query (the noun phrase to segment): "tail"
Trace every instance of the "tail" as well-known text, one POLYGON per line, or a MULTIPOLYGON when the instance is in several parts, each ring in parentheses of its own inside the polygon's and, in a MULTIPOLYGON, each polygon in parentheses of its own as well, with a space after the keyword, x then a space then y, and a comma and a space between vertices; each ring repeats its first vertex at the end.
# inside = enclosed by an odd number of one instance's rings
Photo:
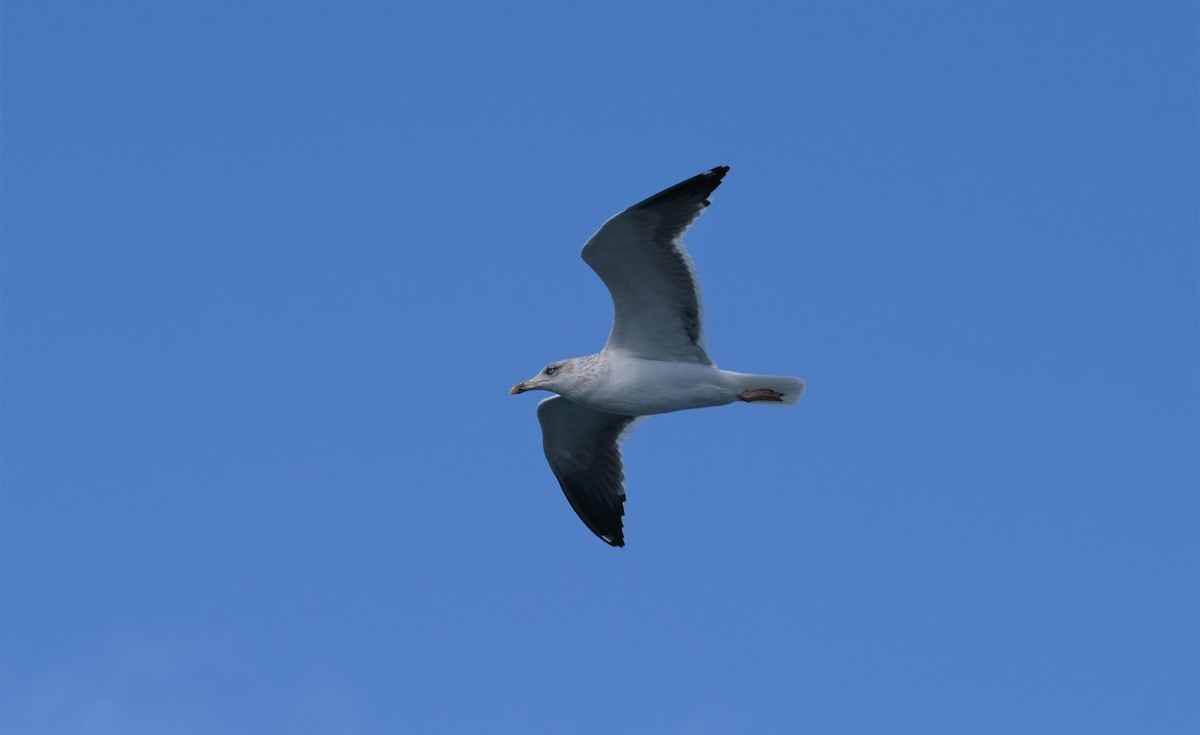
POLYGON ((768 405, 787 406, 795 404, 804 393, 805 383, 802 379, 791 377, 757 375, 726 372, 733 382, 734 389, 737 393, 737 400, 768 405))

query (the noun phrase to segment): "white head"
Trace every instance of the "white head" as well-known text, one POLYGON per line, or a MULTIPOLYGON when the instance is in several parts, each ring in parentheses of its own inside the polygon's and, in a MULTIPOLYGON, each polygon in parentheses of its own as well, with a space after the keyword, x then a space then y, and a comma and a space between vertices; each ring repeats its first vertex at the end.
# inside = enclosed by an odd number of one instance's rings
POLYGON ((582 382, 586 382, 587 377, 582 374, 580 360, 575 359, 554 362, 548 365, 536 375, 530 379, 515 385, 510 389, 510 394, 514 395, 533 390, 544 390, 560 394, 569 393, 582 382))

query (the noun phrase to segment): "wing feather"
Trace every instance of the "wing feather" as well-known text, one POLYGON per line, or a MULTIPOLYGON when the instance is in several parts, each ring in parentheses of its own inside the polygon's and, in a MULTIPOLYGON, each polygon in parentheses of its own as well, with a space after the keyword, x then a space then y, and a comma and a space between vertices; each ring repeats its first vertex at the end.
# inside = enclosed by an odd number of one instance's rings
POLYGON ((540 401, 537 412, 543 433, 543 447, 547 460, 572 508, 591 531, 611 546, 623 546, 624 478, 619 444, 632 428, 635 418, 588 409, 559 396, 540 401))
POLYGON ((702 307, 698 280, 693 263, 683 244, 683 234, 709 203, 708 198, 729 170, 728 166, 721 166, 691 178, 650 197, 609 219, 585 244, 581 255, 606 284, 614 303, 614 321, 606 349, 644 358, 713 364, 705 349, 702 330, 702 307))

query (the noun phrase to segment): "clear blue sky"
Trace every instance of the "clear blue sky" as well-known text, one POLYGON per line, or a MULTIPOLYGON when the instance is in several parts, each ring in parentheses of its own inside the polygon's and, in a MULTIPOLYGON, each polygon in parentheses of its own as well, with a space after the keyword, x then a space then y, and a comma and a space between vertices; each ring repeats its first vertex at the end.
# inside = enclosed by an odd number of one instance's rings
POLYGON ((1200 373, 1198 281, 1198 15, 1196 3, 92 3, 9 2, 2 9, 3 374, 0 727, 6 734, 511 733, 1195 733, 1200 726, 1200 373), (653 417, 627 443, 627 548, 607 548, 575 518, 542 458, 534 398, 506 391, 549 361, 599 350, 611 321, 609 296, 577 252, 606 217, 662 188, 720 163, 733 168, 688 240, 704 286, 709 351, 725 369, 802 375, 809 392, 793 410, 737 406, 653 417))

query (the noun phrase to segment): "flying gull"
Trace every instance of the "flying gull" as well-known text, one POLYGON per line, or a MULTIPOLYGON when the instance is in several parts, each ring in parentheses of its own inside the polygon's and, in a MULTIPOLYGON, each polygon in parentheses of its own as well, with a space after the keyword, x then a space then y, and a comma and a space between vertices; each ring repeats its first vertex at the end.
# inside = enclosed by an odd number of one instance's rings
POLYGON ((798 378, 746 374, 720 370, 708 356, 702 334, 702 309, 696 273, 681 236, 710 203, 708 199, 730 168, 722 165, 677 184, 611 217, 584 245, 581 258, 602 278, 613 299, 615 316, 608 342, 600 353, 551 363, 530 379, 512 386, 511 395, 541 389, 557 394, 540 402, 537 410, 546 458, 571 506, 591 531, 611 546, 623 546, 624 478, 619 446, 639 417, 687 409, 724 405, 738 401, 788 406, 800 399, 806 385, 798 378))

